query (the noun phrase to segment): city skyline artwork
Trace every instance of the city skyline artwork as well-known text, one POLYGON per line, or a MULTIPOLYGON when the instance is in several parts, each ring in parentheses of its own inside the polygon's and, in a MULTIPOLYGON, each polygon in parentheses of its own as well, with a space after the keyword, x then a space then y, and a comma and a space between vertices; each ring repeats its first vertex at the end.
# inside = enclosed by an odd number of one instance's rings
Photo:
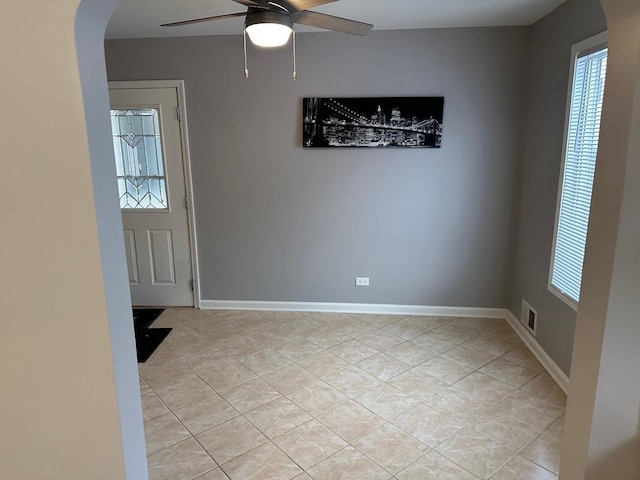
POLYGON ((349 147, 390 148, 406 147, 441 148, 444 104, 444 97, 369 97, 347 98, 326 98, 314 97, 303 99, 303 146, 311 148, 349 147))

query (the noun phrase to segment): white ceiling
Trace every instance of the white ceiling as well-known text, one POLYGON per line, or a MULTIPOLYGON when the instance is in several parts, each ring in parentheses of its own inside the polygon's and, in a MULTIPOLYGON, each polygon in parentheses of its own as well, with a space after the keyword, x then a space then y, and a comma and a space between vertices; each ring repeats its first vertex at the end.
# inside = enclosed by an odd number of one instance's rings
MULTIPOLYGON (((384 30, 422 28, 523 25, 530 25, 563 3, 566 0, 341 0, 312 9, 319 12, 345 17, 373 24, 375 29, 384 30)), ((106 38, 138 38, 203 35, 226 35, 242 33, 243 18, 236 18, 172 28, 160 27, 160 23, 245 11, 246 7, 229 0, 123 0, 108 25, 106 38)), ((311 27, 296 26, 296 31, 320 31, 311 27)))

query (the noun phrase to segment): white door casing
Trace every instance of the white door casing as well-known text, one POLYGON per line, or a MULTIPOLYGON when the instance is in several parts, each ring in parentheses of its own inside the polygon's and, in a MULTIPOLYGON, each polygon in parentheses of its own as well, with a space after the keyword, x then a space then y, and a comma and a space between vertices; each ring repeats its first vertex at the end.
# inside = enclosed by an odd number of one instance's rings
MULTIPOLYGON (((194 306, 199 304, 196 255, 195 230, 187 141, 186 118, 184 110, 184 92, 182 81, 154 81, 150 82, 110 82, 109 86, 112 114, 127 112, 132 115, 147 111, 155 113, 159 136, 159 142, 151 136, 145 136, 142 140, 131 132, 131 137, 114 138, 115 148, 122 141, 132 145, 142 142, 159 145, 160 158, 158 162, 163 168, 164 180, 126 177, 130 172, 118 171, 122 211, 126 257, 133 305, 194 306), (142 186, 139 196, 145 199, 137 204, 135 183, 142 186), (122 198, 124 190, 129 192, 129 187, 133 188, 133 196, 125 195, 127 199, 122 198), (161 197, 150 195, 152 190, 156 192, 166 190, 161 197), (165 190, 158 182, 165 182, 165 190), (155 182, 152 189, 146 185, 155 182), (145 187, 149 194, 144 196, 145 187)), ((139 151, 124 145, 123 159, 128 165, 140 162, 140 175, 156 175, 144 166, 145 160, 137 157, 146 147, 139 151)), ((145 125, 154 123, 148 120, 145 125)))

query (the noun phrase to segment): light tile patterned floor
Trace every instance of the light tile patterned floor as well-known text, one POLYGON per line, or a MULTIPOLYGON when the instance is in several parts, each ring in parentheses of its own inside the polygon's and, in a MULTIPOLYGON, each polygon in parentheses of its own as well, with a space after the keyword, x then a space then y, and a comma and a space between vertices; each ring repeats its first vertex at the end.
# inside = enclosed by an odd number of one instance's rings
POLYGON ((546 480, 557 479, 565 402, 564 395, 504 320, 436 317, 285 312, 201 311, 186 309, 167 309, 153 326, 174 328, 171 334, 146 363, 139 366, 150 478, 154 480, 252 480, 285 479, 422 480, 439 479, 546 480))

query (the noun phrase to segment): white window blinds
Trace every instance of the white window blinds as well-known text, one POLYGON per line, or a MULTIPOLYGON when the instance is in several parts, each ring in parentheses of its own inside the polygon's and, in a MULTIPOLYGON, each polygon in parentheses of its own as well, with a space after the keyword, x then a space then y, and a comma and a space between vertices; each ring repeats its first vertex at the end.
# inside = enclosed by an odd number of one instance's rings
POLYGON ((578 56, 574 68, 574 76, 567 130, 566 148, 559 209, 556 228, 555 248, 553 254, 551 285, 558 292, 577 304, 579 300, 585 247, 598 144, 607 62, 607 48, 602 48, 594 52, 578 56))

